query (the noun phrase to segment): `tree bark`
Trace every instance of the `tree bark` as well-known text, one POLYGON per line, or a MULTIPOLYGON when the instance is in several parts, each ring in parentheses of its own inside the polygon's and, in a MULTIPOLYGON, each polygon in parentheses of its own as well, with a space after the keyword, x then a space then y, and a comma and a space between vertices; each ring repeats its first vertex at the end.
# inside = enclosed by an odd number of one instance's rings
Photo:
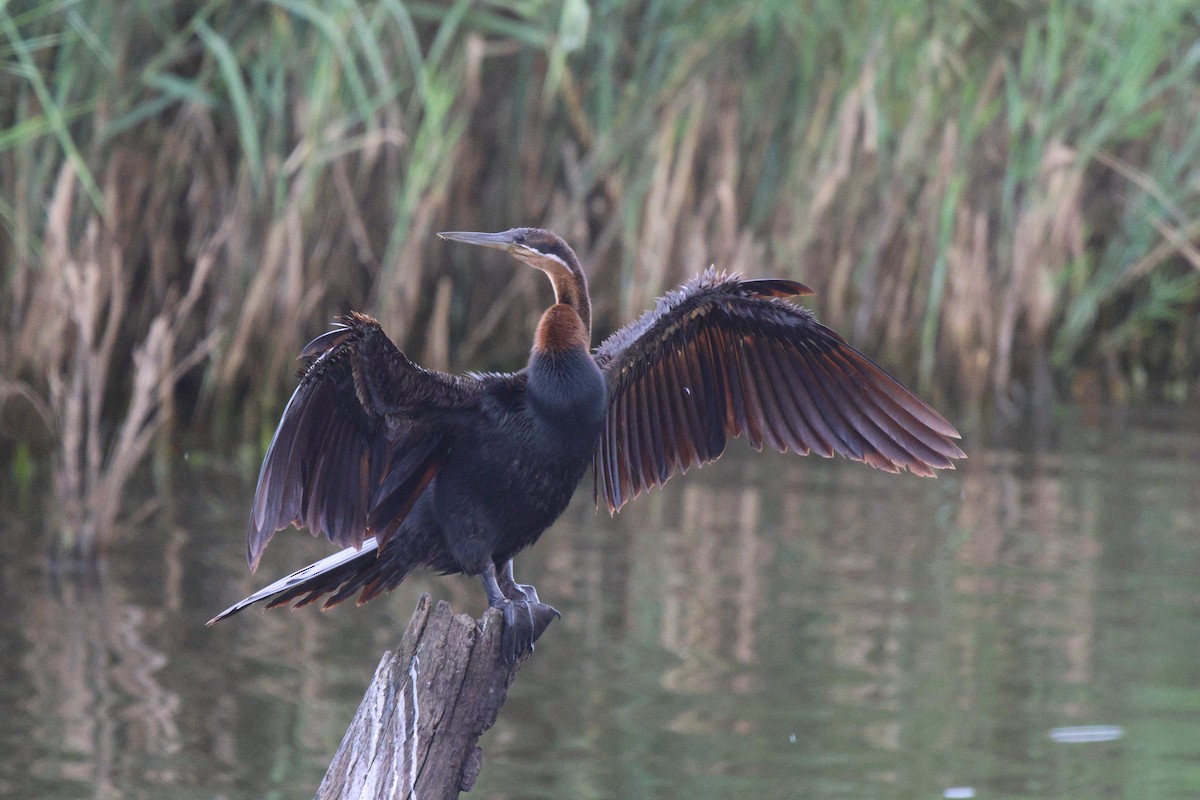
POLYGON ((428 593, 421 597, 397 651, 385 653, 316 795, 316 800, 371 798, 437 800, 456 797, 472 788, 481 766, 482 750, 476 745, 481 734, 493 725, 520 664, 506 665, 500 655, 502 615, 490 608, 478 622, 465 614, 454 615, 449 604, 440 600, 433 609, 428 593))

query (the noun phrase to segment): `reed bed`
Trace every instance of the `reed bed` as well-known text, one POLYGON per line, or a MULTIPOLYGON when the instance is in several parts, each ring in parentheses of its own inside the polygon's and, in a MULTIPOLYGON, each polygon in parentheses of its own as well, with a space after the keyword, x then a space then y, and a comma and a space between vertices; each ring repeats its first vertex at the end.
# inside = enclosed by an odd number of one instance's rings
POLYGON ((110 530, 121 486, 164 430, 211 432, 213 441, 265 440, 286 394, 298 346, 348 307, 368 310, 410 353, 444 369, 519 365, 547 290, 527 272, 436 241, 436 230, 545 224, 575 244, 591 274, 600 334, 641 311, 658 294, 711 263, 730 270, 797 277, 817 289, 820 315, 929 395, 969 412, 991 407, 1009 415, 1067 400, 1194 399, 1200 382, 1200 187, 1193 166, 1200 161, 1200 20, 1189 2, 880 3, 527 0, 519 3, 308 0, 108 3, 64 0, 0 5, 0 260, 5 264, 0 309, 9 346, 0 349, 1 454, 15 464, 17 439, 53 454, 62 495, 110 530), (53 435, 29 433, 48 418, 53 435))

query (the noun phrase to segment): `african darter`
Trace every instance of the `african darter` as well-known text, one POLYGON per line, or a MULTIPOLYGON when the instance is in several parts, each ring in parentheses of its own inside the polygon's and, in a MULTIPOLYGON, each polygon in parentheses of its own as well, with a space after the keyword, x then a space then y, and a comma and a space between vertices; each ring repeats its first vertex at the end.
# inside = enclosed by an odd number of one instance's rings
POLYGON ((262 465, 248 527, 248 561, 254 569, 273 533, 292 524, 347 548, 264 588, 215 617, 212 623, 265 599, 271 608, 295 600, 298 607, 329 595, 326 608, 358 593, 360 603, 396 586, 415 568, 480 576, 490 605, 504 611, 503 653, 510 663, 526 653, 557 611, 541 602, 532 587, 514 582, 512 557, 535 542, 561 514, 591 463, 596 497, 613 512, 652 486, 662 486, 675 472, 719 458, 729 437, 745 436, 754 447, 851 458, 887 471, 931 476, 965 455, 953 441, 960 436, 945 419, 803 308, 784 299, 813 293, 801 283, 779 279, 743 279, 709 270, 658 301, 656 307, 591 350, 591 315, 587 282, 575 253, 559 236, 541 229, 518 228, 499 233, 441 233, 441 238, 502 250, 549 276, 556 298, 538 322, 528 366, 516 373, 452 375, 424 369, 407 358, 366 314, 350 313, 302 349, 310 362, 285 410, 262 465))

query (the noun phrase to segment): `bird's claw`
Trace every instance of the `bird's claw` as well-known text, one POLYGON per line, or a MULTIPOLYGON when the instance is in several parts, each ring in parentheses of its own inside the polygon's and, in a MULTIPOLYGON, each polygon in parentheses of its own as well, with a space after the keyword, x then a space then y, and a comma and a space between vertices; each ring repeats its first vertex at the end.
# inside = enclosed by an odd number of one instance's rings
POLYGON ((504 624, 501 640, 501 649, 505 662, 511 665, 534 650, 534 644, 554 619, 562 617, 560 613, 551 606, 538 601, 536 592, 533 587, 513 584, 532 594, 532 600, 522 599, 506 599, 495 606, 502 611, 504 624))

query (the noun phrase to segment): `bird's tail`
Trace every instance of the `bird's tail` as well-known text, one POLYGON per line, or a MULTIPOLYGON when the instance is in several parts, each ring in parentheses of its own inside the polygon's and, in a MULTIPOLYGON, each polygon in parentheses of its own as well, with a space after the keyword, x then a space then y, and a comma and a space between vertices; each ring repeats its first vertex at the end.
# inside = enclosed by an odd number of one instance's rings
POLYGON ((399 584, 413 566, 394 563, 394 548, 385 548, 383 554, 379 555, 376 539, 372 537, 365 540, 361 548, 350 547, 303 568, 259 590, 220 613, 205 624, 210 626, 256 603, 269 600, 267 607, 272 608, 297 600, 294 607, 299 607, 313 602, 328 594, 333 593, 322 607, 327 608, 340 602, 361 589, 360 604, 399 584))

